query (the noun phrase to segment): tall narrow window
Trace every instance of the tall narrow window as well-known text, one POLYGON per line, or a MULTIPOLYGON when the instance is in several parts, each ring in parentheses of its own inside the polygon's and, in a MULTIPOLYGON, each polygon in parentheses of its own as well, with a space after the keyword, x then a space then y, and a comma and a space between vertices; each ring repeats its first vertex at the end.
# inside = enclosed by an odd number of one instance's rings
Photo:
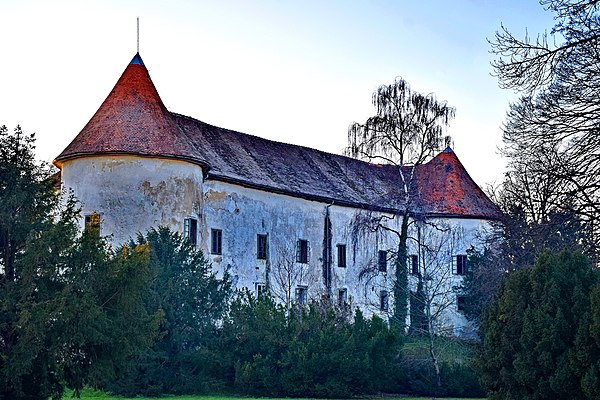
POLYGON ((378 255, 378 267, 379 271, 383 272, 387 272, 387 251, 383 250, 379 250, 378 255))
POLYGON ((337 266, 341 268, 346 268, 346 245, 341 244, 337 244, 337 266))
POLYGON ((389 305, 389 295, 387 291, 383 290, 380 293, 380 311, 388 311, 389 305))
POLYGON ((410 270, 412 275, 417 275, 419 272, 418 260, 418 256, 416 255, 410 255, 409 258, 409 264, 410 270))
POLYGON ((457 311, 459 311, 461 312, 465 310, 466 298, 465 296, 457 296, 457 311))
POLYGON ((303 286, 300 286, 296 288, 296 303, 299 305, 306 305, 307 303, 307 287, 303 286))
POLYGON ((184 221, 184 238, 188 240, 194 246, 198 245, 197 244, 197 220, 193 218, 186 218, 184 221))
POLYGON ((306 240, 299 239, 297 242, 296 261, 300 263, 308 263, 309 261, 309 242, 306 240))
POLYGON ((343 306, 347 305, 347 289, 343 288, 345 289, 340 289, 338 292, 338 305, 342 307, 343 306))
POLYGON ((456 255, 455 267, 453 272, 457 275, 465 275, 467 272, 468 265, 467 264, 467 255, 456 255))
POLYGON ((257 237, 257 259, 267 259, 268 249, 268 236, 265 234, 258 234, 257 237))
POLYGON ((87 230, 95 232, 99 234, 100 233, 101 217, 99 213, 95 212, 92 213, 87 215, 85 215, 85 230, 87 230))
POLYGON ((211 253, 219 255, 222 254, 222 230, 216 229, 212 229, 211 232, 211 253))

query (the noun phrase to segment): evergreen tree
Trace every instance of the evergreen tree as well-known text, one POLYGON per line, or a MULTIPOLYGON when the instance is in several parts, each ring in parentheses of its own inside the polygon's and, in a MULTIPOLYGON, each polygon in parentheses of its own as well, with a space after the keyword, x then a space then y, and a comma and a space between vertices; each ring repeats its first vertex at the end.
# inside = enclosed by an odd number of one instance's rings
POLYGON ((60 198, 50 169, 37 164, 34 159, 34 136, 24 134, 18 126, 12 134, 0 126, 0 264, 2 271, 0 278, 0 399, 59 399, 65 384, 79 391, 85 383, 93 383, 96 377, 110 375, 118 361, 144 346, 152 336, 153 319, 144 314, 138 299, 147 282, 147 250, 140 248, 113 257, 103 239, 95 231, 79 236, 77 203, 73 198, 60 198))
POLYGON ((508 277, 502 286, 498 298, 493 301, 486 313, 483 326, 484 341, 480 361, 482 381, 487 388, 491 399, 593 399, 598 391, 598 360, 600 356, 600 349, 596 340, 597 330, 593 323, 597 307, 599 273, 581 254, 566 252, 556 255, 546 252, 539 257, 534 267, 515 272, 508 277))

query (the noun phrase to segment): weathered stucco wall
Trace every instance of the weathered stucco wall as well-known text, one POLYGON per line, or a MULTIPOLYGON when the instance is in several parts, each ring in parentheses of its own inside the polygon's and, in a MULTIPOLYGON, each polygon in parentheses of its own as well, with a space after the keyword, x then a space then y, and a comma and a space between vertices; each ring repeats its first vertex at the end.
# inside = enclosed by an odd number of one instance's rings
MULTIPOLYGON (((316 299, 328 293, 323 271, 325 220, 327 214, 331 222, 332 252, 330 296, 336 301, 341 290, 347 290, 347 302, 353 307, 359 307, 368 315, 377 314, 385 317, 393 308, 394 261, 392 255, 397 247, 397 235, 384 230, 357 229, 357 222, 365 211, 256 190, 222 182, 209 180, 204 184, 204 216, 203 247, 217 272, 228 268, 237 287, 256 292, 257 285, 269 285, 269 290, 283 303, 291 297, 293 302, 296 287, 308 287, 308 298, 316 299), (308 240, 310 248, 308 264, 295 262, 296 248, 298 239, 308 240), (222 230, 222 254, 210 254, 210 229, 222 230), (257 234, 267 234, 269 239, 269 253, 266 260, 257 259, 257 234), (378 250, 390 251, 387 272, 378 271, 378 250), (346 268, 341 268, 337 262, 337 245, 346 245, 346 268), (383 290, 390 294, 388 313, 380 309, 380 295, 383 290)), ((457 254, 466 254, 467 249, 477 244, 477 236, 488 226, 484 220, 439 218, 429 220, 418 229, 418 224, 411 223, 408 254, 420 254, 420 266, 435 275, 433 279, 440 279, 448 290, 436 302, 449 302, 440 321, 445 331, 461 335, 470 329, 464 316, 457 310, 456 295, 451 289, 461 283, 463 277, 452 274, 452 264, 457 254), (418 237, 429 241, 428 252, 418 245, 418 237), (436 255, 431 252, 431 248, 436 248, 436 255)), ((387 215, 386 227, 400 231, 400 219, 387 215)), ((412 291, 416 289, 416 276, 409 279, 412 291)), ((374 218, 382 214, 369 214, 374 218)))
POLYGON ((79 158, 66 161, 62 167, 62 182, 65 189, 71 189, 81 203, 83 216, 97 211, 101 217, 101 233, 105 235, 112 234, 112 244, 117 246, 140 232, 145 233, 149 228, 164 225, 181 232, 185 217, 200 218, 202 207, 202 169, 197 165, 177 160, 121 155, 117 156, 100 156, 79 158))

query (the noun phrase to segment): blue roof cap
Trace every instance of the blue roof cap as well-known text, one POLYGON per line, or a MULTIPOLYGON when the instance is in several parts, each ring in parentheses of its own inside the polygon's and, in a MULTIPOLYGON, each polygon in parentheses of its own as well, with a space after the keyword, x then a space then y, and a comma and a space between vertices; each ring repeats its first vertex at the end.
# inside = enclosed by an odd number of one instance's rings
POLYGON ((133 64, 140 65, 145 67, 145 65, 139 53, 136 53, 136 54, 131 61, 130 64, 133 64))
POLYGON ((443 153, 453 153, 453 151, 449 146, 447 147, 443 150, 443 153))

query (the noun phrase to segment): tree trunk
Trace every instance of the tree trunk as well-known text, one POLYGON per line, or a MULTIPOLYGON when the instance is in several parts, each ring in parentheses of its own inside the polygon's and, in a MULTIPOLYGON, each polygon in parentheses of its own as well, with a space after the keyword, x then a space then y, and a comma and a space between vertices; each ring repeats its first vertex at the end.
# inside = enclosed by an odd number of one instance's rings
POLYGON ((407 210, 403 216, 399 241, 395 266, 394 302, 394 308, 391 320, 391 326, 404 334, 406 331, 406 320, 408 313, 408 273, 406 263, 408 257, 407 250, 407 246, 409 214, 407 210))

